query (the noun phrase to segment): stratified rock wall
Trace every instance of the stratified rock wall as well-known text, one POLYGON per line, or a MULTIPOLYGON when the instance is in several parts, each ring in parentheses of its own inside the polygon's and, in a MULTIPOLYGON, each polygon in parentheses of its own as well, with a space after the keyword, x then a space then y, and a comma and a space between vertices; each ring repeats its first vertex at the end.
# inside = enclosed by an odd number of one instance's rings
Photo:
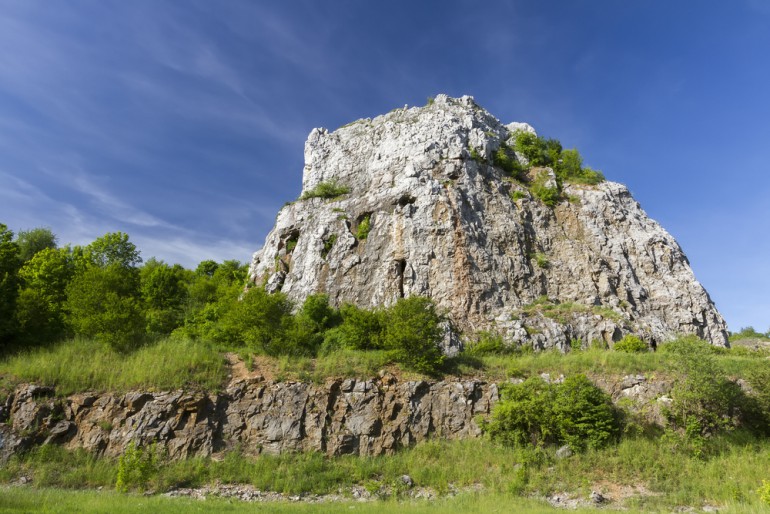
POLYGON ((598 340, 611 345, 626 333, 637 333, 653 345, 679 334, 694 334, 722 347, 727 345, 726 324, 702 286, 698 283, 678 243, 658 224, 649 218, 623 185, 607 181, 595 186, 565 185, 562 201, 550 208, 534 197, 525 185, 514 180, 493 164, 495 151, 506 141, 512 147, 514 130, 534 130, 524 123, 503 124, 468 98, 454 99, 440 94, 430 106, 399 109, 374 119, 359 120, 334 132, 314 128, 305 146, 303 194, 324 183, 347 187, 351 192, 334 199, 314 198, 298 200, 282 209, 261 250, 255 253, 250 270, 251 279, 271 291, 281 290, 299 304, 312 293, 325 292, 335 305, 350 301, 362 307, 386 306, 407 295, 427 295, 449 314, 455 326, 468 333, 480 330, 497 331, 512 343, 565 349, 576 339, 587 345, 598 340), (573 305, 556 316, 524 308, 545 297, 550 304, 573 305), (360 237, 358 227, 366 219, 370 226, 367 237, 360 237))
MULTIPOLYGON (((183 392, 80 393, 64 398, 56 396, 54 388, 20 384, 0 409, 0 465, 12 455, 41 444, 60 444, 72 449, 81 448, 98 455, 115 456, 123 454, 130 445, 146 446, 156 443, 169 459, 182 459, 194 456, 208 456, 231 450, 252 454, 315 451, 333 455, 350 454, 368 456, 387 454, 430 438, 459 439, 479 437, 481 432, 476 420, 488 417, 498 398, 498 385, 480 380, 398 381, 390 374, 375 379, 363 380, 332 380, 323 385, 294 382, 273 382, 262 379, 241 379, 233 381, 225 392, 218 394, 183 392)), ((669 400, 671 380, 632 376, 599 376, 595 382, 616 401, 654 423, 663 423, 659 407, 669 400)), ((564 377, 542 376, 548 381, 561 381, 564 377)))
POLYGON ((391 376, 373 380, 336 380, 323 385, 292 382, 269 382, 262 380, 235 380, 223 394, 190 393, 179 391, 154 393, 134 392, 122 395, 84 393, 57 400, 52 388, 29 385, 18 387, 6 405, 11 425, 0 428, 0 454, 10 454, 38 444, 58 443, 103 455, 118 456, 131 444, 148 445, 157 441, 171 459, 208 455, 237 448, 249 454, 269 453, 276 454, 288 451, 318 451, 333 455, 345 454, 372 455, 386 454, 431 437, 450 439, 477 437, 481 433, 473 417, 488 413, 498 398, 497 385, 476 380, 435 382, 417 381, 398 382, 391 376))

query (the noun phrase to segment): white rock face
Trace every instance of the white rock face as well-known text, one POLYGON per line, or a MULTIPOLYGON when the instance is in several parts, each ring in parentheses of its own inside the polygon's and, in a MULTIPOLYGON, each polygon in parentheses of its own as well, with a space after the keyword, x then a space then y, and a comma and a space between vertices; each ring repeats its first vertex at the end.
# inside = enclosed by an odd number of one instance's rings
POLYGON ((422 295, 431 297, 465 335, 481 330, 497 331, 512 343, 566 349, 572 344, 612 344, 627 333, 637 333, 653 345, 679 334, 694 334, 722 347, 728 345, 725 321, 695 277, 678 243, 658 224, 647 216, 625 186, 608 181, 595 186, 564 185, 564 199, 551 208, 532 196, 525 184, 514 181, 492 164, 494 152, 518 130, 535 131, 524 122, 504 125, 466 96, 456 100, 440 94, 430 106, 396 110, 371 120, 360 120, 332 132, 314 128, 306 142, 303 194, 325 182, 347 187, 350 192, 335 199, 315 198, 297 201, 283 208, 261 251, 255 253, 250 270, 250 279, 272 291, 281 290, 299 304, 311 293, 326 292, 334 304, 351 302, 365 308, 391 304, 403 296, 422 295), (367 238, 359 237, 359 225, 368 219, 370 227, 367 238), (552 309, 526 307, 545 299, 552 309))

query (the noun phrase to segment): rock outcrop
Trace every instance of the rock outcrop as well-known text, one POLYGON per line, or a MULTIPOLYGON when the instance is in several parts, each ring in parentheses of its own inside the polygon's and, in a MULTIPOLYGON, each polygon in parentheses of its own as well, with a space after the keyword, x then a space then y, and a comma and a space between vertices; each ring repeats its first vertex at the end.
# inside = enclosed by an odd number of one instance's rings
POLYGON ((157 441, 171 459, 208 455, 237 448, 248 454, 317 451, 333 455, 345 454, 372 455, 386 454, 431 437, 450 439, 473 437, 481 435, 474 416, 488 414, 497 397, 497 386, 477 380, 436 382, 416 381, 399 382, 387 374, 375 380, 336 380, 323 385, 292 382, 269 382, 258 379, 236 380, 221 394, 176 391, 155 393, 133 392, 122 395, 86 393, 76 394, 64 399, 55 397, 53 388, 30 385, 19 386, 9 398, 5 408, 11 423, 0 426, 0 456, 6 456, 37 444, 64 444, 71 448, 83 448, 100 455, 121 455, 130 444, 147 445, 157 441))
MULTIPOLYGON (((156 442, 170 460, 211 455, 234 449, 250 454, 316 451, 328 454, 382 455, 430 438, 455 439, 479 437, 482 433, 476 419, 487 417, 498 400, 498 385, 480 380, 416 381, 398 381, 391 375, 385 374, 375 380, 332 380, 323 385, 295 382, 274 382, 256 378, 233 380, 223 393, 183 392, 78 393, 65 398, 57 397, 53 388, 21 384, 9 397, 0 411, 0 464, 12 455, 39 444, 62 444, 69 448, 82 448, 97 455, 119 456, 132 444, 146 446, 156 442)), ((668 380, 649 380, 642 376, 621 377, 602 377, 596 383, 616 400, 623 399, 625 407, 641 413, 652 422, 662 422, 657 406, 672 387, 668 380)), ((564 378, 543 376, 550 381, 564 378)))
POLYGON ((399 109, 377 118, 360 120, 337 130, 313 129, 306 143, 302 198, 282 208, 261 250, 254 255, 250 270, 250 279, 299 303, 312 293, 325 292, 334 304, 351 302, 361 307, 388 305, 405 296, 429 295, 466 335, 484 329, 502 334, 510 343, 566 349, 576 339, 586 346, 596 341, 611 345, 627 333, 638 334, 653 346, 678 334, 694 334, 722 347, 728 345, 725 322, 692 271, 678 243, 661 226, 647 216, 625 186, 608 181, 595 185, 564 184, 561 200, 552 208, 535 198, 527 184, 511 179, 494 162, 494 153, 519 130, 534 131, 527 123, 503 124, 468 97, 454 99, 440 94, 430 106, 399 109), (334 186, 345 193, 333 198, 309 197, 321 186, 334 186))

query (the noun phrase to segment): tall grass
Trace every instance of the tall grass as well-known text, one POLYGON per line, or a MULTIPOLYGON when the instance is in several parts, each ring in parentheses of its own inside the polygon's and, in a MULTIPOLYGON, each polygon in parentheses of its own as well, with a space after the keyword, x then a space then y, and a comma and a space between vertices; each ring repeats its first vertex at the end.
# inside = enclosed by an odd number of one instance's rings
MULTIPOLYGON (((520 450, 499 446, 485 439, 454 441, 429 441, 389 456, 363 458, 351 456, 329 457, 315 453, 286 454, 278 456, 247 457, 233 451, 220 460, 196 458, 162 464, 146 488, 160 492, 177 487, 195 487, 216 482, 250 484, 258 489, 293 494, 307 493, 334 494, 353 485, 361 485, 370 490, 396 485, 403 474, 410 474, 416 486, 430 487, 442 495, 456 489, 483 487, 485 495, 536 497, 558 494, 586 499, 593 489, 610 495, 619 487, 647 489, 651 494, 637 496, 627 502, 630 506, 647 510, 664 510, 683 505, 698 507, 706 504, 761 509, 757 488, 770 477, 770 441, 739 432, 712 438, 710 456, 705 459, 674 451, 659 439, 639 437, 626 438, 616 446, 578 454, 566 459, 556 459, 553 450, 520 450)), ((33 486, 75 488, 102 486, 113 489, 118 465, 114 460, 94 458, 82 451, 72 452, 50 445, 12 459, 0 472, 0 481, 7 482, 20 475, 33 476, 33 486)))
POLYGON ((119 353, 90 339, 76 339, 62 342, 53 347, 36 349, 15 355, 0 362, 0 374, 10 376, 17 381, 34 382, 56 386, 58 394, 65 394, 86 390, 109 391, 122 391, 134 389, 159 390, 189 387, 212 390, 219 390, 226 379, 228 371, 222 353, 205 344, 181 338, 166 338, 127 354, 119 353))

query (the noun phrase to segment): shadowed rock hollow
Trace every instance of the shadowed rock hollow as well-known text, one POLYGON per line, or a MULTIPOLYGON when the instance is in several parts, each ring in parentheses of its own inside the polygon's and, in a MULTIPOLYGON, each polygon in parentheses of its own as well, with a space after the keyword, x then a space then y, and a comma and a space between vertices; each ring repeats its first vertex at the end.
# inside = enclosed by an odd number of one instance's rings
MULTIPOLYGON (((401 297, 420 295, 431 297, 465 335, 482 330, 497 332, 512 344, 566 349, 574 339, 585 345, 597 340, 610 344, 633 332, 653 345, 679 334, 694 334, 722 347, 728 345, 725 322, 701 284, 695 278, 684 253, 672 236, 647 216, 625 186, 610 181, 594 185, 564 184, 560 202, 551 208, 533 195, 529 184, 516 180, 495 164, 494 154, 503 143, 512 148, 515 130, 535 131, 526 123, 503 124, 467 96, 456 99, 441 94, 429 106, 395 110, 383 116, 356 121, 333 132, 314 128, 305 145, 305 163, 302 188, 304 197, 282 208, 261 250, 252 257, 250 279, 299 303, 312 293, 326 293, 335 306, 348 301, 364 308, 391 304, 401 297), (333 197, 310 197, 320 186, 346 193, 333 197)), ((516 158, 525 165, 527 160, 517 153, 516 158)))

